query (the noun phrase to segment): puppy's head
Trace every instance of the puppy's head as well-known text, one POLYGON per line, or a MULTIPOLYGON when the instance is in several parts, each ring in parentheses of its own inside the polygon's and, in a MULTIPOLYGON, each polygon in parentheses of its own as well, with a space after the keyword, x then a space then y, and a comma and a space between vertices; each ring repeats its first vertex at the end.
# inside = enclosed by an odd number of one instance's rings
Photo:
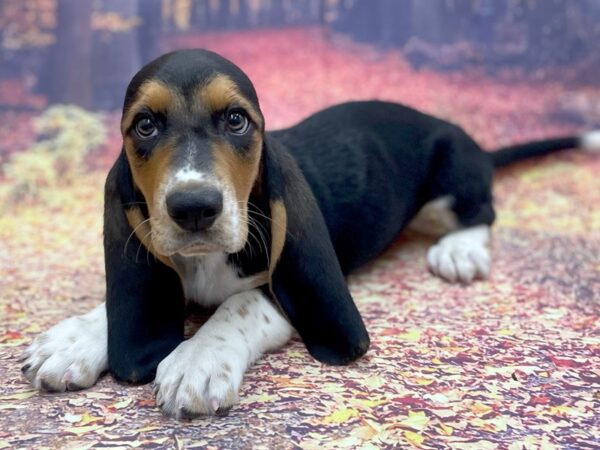
MULTIPOLYGON (((244 247, 248 233, 248 199, 258 176, 263 142, 264 121, 252 83, 238 67, 216 54, 205 50, 185 50, 165 55, 147 65, 132 79, 126 94, 121 125, 125 153, 130 167, 135 186, 145 199, 150 227, 148 246, 161 256, 192 256, 221 251, 234 254, 244 247)), ((141 224, 143 219, 128 215, 129 223, 135 228, 141 224)))

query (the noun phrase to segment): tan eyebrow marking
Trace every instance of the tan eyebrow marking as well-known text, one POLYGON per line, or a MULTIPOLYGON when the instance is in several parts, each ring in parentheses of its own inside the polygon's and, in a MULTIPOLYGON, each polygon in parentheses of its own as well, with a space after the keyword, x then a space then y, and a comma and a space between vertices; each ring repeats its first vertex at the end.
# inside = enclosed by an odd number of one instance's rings
POLYGON ((211 112, 223 111, 233 104, 237 104, 244 108, 252 120, 262 129, 263 123, 260 113, 255 108, 251 102, 241 94, 235 82, 229 76, 222 74, 218 74, 198 89, 197 96, 202 104, 211 112))
POLYGON ((131 126, 135 115, 139 112, 142 107, 146 107, 153 111, 167 111, 173 101, 175 94, 164 84, 156 80, 148 80, 142 84, 138 90, 136 99, 123 115, 121 126, 123 136, 126 130, 131 126))

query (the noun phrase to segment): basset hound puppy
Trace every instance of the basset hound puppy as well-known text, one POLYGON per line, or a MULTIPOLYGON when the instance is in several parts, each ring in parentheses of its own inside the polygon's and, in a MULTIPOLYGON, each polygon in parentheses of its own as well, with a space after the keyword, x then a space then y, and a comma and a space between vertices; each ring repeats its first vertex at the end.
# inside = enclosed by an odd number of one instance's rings
POLYGON ((328 108, 285 130, 267 132, 256 92, 250 80, 237 66, 213 52, 187 49, 167 54, 146 65, 134 76, 126 92, 121 125, 123 148, 108 176, 105 189, 104 237, 107 301, 86 314, 64 320, 34 340, 25 355, 24 374, 36 388, 51 391, 75 390, 91 386, 108 369, 116 379, 141 384, 155 379, 156 402, 165 413, 179 418, 222 413, 235 404, 245 370, 267 351, 282 347, 296 330, 312 357, 326 364, 349 364, 364 354, 369 346, 369 335, 346 285, 345 275, 381 254, 415 216, 439 218, 447 234, 428 251, 427 262, 431 272, 449 281, 465 283, 488 276, 490 270, 489 231, 495 216, 492 201, 493 168, 527 157, 573 147, 599 147, 600 133, 531 143, 486 154, 460 127, 398 104, 375 101, 348 103, 328 108), (184 340, 184 321, 187 301, 217 309, 192 338, 184 340))

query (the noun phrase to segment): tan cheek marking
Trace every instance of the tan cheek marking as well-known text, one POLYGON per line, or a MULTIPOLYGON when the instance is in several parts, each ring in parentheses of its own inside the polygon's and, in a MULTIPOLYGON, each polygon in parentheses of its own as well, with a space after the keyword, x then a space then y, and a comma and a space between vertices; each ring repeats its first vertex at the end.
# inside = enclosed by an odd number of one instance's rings
POLYGON ((261 130, 263 126, 263 121, 259 112, 254 108, 253 104, 244 97, 240 92, 235 82, 225 75, 219 73, 206 84, 199 88, 198 96, 201 103, 211 112, 217 112, 225 110, 232 104, 237 104, 243 107, 247 112, 252 120, 258 125, 261 130))
POLYGON ((156 80, 150 80, 143 83, 138 90, 138 95, 133 103, 124 114, 121 125, 121 129, 124 136, 126 130, 131 126, 135 115, 139 112, 140 108, 144 106, 155 112, 163 112, 167 111, 172 103, 175 96, 173 92, 164 84, 156 80))
POLYGON ((136 153, 132 142, 130 138, 124 139, 125 147, 135 184, 140 190, 145 198, 151 215, 154 215, 156 191, 159 189, 161 182, 168 173, 174 151, 173 145, 169 142, 156 146, 147 160, 140 158, 136 153))
POLYGON ((283 251, 287 230, 287 213, 284 204, 282 200, 275 200, 270 202, 271 216, 271 249, 269 273, 269 278, 271 279, 279 259, 283 251))
POLYGON ((246 202, 255 183, 257 178, 259 166, 260 146, 255 143, 254 148, 247 151, 242 155, 237 152, 227 144, 214 144, 212 153, 213 157, 215 172, 220 180, 233 188, 238 202, 246 202))
POLYGON ((172 264, 169 259, 162 256, 156 252, 149 237, 151 227, 149 222, 142 223, 145 219, 140 209, 136 207, 135 208, 124 210, 129 224, 135 232, 136 236, 145 247, 164 264, 172 268, 173 268, 172 264))

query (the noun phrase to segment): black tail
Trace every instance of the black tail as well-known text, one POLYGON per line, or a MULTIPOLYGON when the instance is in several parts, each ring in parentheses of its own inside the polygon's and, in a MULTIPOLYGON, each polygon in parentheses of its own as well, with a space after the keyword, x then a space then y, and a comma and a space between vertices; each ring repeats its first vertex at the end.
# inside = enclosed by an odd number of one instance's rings
POLYGON ((491 153, 494 167, 502 167, 521 160, 533 157, 546 155, 557 151, 576 148, 581 148, 584 141, 578 136, 570 136, 561 138, 538 141, 505 147, 491 153))

